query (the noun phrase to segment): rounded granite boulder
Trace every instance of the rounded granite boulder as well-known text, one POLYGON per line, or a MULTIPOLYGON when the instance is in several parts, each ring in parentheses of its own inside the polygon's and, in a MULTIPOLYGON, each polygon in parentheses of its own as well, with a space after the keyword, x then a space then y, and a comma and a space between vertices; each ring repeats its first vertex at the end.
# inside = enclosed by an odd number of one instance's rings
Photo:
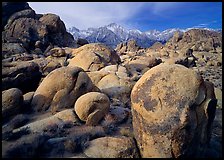
POLYGON ((161 64, 156 66, 145 73, 134 86, 131 95, 132 110, 134 134, 138 144, 142 157, 158 157, 162 158, 181 157, 200 157, 209 143, 211 131, 211 125, 215 115, 216 105, 217 101, 214 94, 214 86, 208 82, 204 82, 202 78, 196 72, 181 65, 175 64, 171 65, 167 64, 161 64))
POLYGON ((13 88, 3 91, 2 92, 2 115, 3 119, 4 119, 17 114, 19 113, 23 105, 23 95, 21 91, 17 88, 13 88))
POLYGON ((31 103, 32 107, 35 111, 45 111, 49 109, 50 109, 52 113, 54 113, 61 110, 65 108, 72 108, 72 107, 79 96, 91 91, 94 87, 94 86, 91 80, 88 76, 81 68, 77 67, 62 67, 54 70, 45 77, 35 92, 31 103))
POLYGON ((82 121, 86 121, 86 124, 91 125, 96 125, 105 115, 105 114, 109 112, 110 105, 110 101, 108 97, 105 94, 97 92, 90 92, 86 94, 85 94, 78 98, 78 99, 75 104, 75 108, 74 106, 75 111, 78 116, 82 121))

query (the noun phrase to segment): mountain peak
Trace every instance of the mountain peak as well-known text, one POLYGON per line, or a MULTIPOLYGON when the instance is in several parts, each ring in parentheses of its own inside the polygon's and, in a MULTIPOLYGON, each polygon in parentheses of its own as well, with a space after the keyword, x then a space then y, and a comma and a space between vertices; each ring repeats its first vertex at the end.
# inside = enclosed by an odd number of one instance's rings
MULTIPOLYGON (((164 43, 170 39, 174 34, 176 32, 182 33, 187 31, 190 29, 197 29, 195 28, 189 28, 185 29, 175 28, 170 28, 166 30, 162 31, 159 31, 155 29, 153 30, 149 30, 145 32, 143 32, 137 29, 133 29, 129 30, 118 24, 113 22, 107 25, 101 27, 95 28, 89 28, 86 30, 79 30, 73 26, 73 30, 69 30, 69 32, 73 35, 75 39, 79 38, 83 38, 87 39, 90 43, 100 42, 115 48, 117 44, 123 41, 127 41, 131 39, 135 39, 138 44, 142 47, 149 47, 155 42, 162 42, 164 43)), ((209 30, 215 30, 213 29, 206 29, 209 30)), ((221 31, 216 29, 216 30, 220 32, 221 31)))
POLYGON ((118 23, 117 25, 114 21, 113 23, 108 24, 110 25, 105 25, 109 27, 118 26, 118 23))

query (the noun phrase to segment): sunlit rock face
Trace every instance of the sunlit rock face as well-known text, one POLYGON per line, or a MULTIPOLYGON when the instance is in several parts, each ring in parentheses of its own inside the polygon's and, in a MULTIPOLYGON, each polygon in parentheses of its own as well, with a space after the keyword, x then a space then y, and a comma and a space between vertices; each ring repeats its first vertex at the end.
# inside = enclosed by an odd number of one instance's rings
POLYGON ((145 73, 137 82, 133 88, 131 96, 134 134, 142 157, 161 157, 165 158, 172 157, 201 157, 209 142, 211 133, 211 124, 214 118, 215 114, 217 100, 214 94, 214 87, 212 83, 204 81, 196 72, 181 65, 175 64, 170 65, 168 64, 161 64, 156 66, 145 73))

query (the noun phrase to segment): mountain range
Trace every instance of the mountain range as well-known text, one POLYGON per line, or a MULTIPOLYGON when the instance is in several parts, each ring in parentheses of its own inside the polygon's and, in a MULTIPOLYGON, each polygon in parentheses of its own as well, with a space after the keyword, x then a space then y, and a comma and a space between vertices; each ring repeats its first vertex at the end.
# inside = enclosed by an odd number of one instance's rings
MULTIPOLYGON (((156 42, 166 43, 174 34, 175 32, 179 32, 182 33, 194 28, 181 29, 177 28, 173 28, 162 31, 155 30, 150 30, 145 32, 141 32, 141 31, 137 29, 133 29, 129 30, 115 23, 111 23, 111 24, 97 28, 89 28, 85 30, 79 30, 78 28, 74 27, 68 28, 67 31, 71 33, 73 35, 74 39, 82 38, 88 40, 89 43, 96 43, 98 42, 103 43, 113 48, 115 48, 119 43, 128 41, 129 40, 134 39, 138 45, 144 48, 150 47, 152 45, 156 42)), ((219 29, 203 28, 203 29, 221 32, 221 30, 219 29)))

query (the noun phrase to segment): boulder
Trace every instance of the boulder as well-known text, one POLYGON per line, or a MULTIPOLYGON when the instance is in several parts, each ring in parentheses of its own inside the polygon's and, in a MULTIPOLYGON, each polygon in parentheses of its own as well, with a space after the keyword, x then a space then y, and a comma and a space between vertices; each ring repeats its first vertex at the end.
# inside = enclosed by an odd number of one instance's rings
POLYGON ((2 147, 3 145, 2 152, 2 157, 5 158, 33 158, 39 155, 39 152, 40 148, 50 137, 45 134, 42 134, 36 133, 34 134, 30 134, 19 139, 15 141, 2 141, 2 147))
POLYGON ((125 78, 120 79, 116 74, 112 73, 105 76, 98 82, 97 87, 111 99, 118 100, 126 104, 129 99, 130 99, 130 95, 132 87, 133 87, 133 83, 130 82, 130 79, 123 79, 125 78))
POLYGON ((23 11, 16 12, 12 15, 10 17, 7 22, 7 25, 4 27, 6 28, 11 25, 14 21, 15 20, 21 18, 33 18, 34 19, 36 14, 34 10, 30 9, 24 9, 26 10, 21 10, 23 11))
POLYGON ((86 39, 78 38, 76 44, 77 42, 78 47, 82 46, 86 44, 90 44, 89 43, 86 39))
POLYGON ((31 109, 31 103, 33 96, 35 92, 33 91, 31 92, 29 92, 23 95, 24 103, 23 102, 24 108, 23 109, 27 111, 27 110, 31 109))
POLYGON ((7 24, 9 17, 15 13, 23 10, 30 9, 29 4, 26 2, 2 2, 2 30, 3 30, 5 25, 7 24))
POLYGON ((134 84, 130 79, 127 74, 127 71, 125 67, 118 65, 111 65, 105 67, 99 71, 89 72, 87 72, 93 83, 104 93, 108 96, 113 104, 114 105, 115 105, 114 102, 120 102, 121 105, 125 106, 128 102, 130 99, 130 93, 132 88, 134 84))
POLYGON ((120 59, 116 52, 108 47, 100 43, 90 43, 92 44, 87 44, 78 48, 72 51, 74 52, 71 54, 75 57, 71 59, 68 66, 77 66, 82 68, 86 71, 95 71, 99 70, 104 67, 108 65, 114 64, 118 64, 120 61, 120 59))
POLYGON ((52 14, 48 13, 50 14, 45 14, 38 20, 42 23, 46 25, 50 34, 61 33, 66 32, 66 28, 64 23, 65 22, 61 21, 60 17, 54 14, 52 14))
POLYGON ((49 34, 48 35, 49 40, 51 43, 56 45, 60 47, 73 47, 75 46, 75 42, 74 38, 71 34, 66 31, 66 28, 64 23, 60 18, 60 17, 54 14, 44 14, 39 20, 41 23, 47 26, 49 34))
POLYGON ((110 108, 109 113, 106 114, 101 124, 105 126, 120 124, 122 123, 129 118, 131 114, 131 110, 127 108, 117 106, 113 106, 111 107, 110 108))
POLYGON ((2 43, 2 56, 3 60, 5 58, 11 57, 12 55, 25 53, 27 52, 25 48, 19 43, 2 43))
POLYGON ((161 63, 163 61, 160 59, 158 59, 154 57, 150 57, 136 56, 133 60, 129 61, 125 66, 126 67, 128 71, 132 76, 140 74, 143 74, 143 71, 146 71, 151 68, 161 63))
POLYGON ((50 57, 50 56, 46 58, 41 57, 43 58, 38 58, 31 61, 33 62, 37 64, 38 64, 40 72, 41 72, 43 76, 46 76, 47 75, 52 71, 56 69, 61 67, 64 61, 64 58, 60 57, 61 58, 50 57))
POLYGON ((73 109, 66 109, 62 111, 57 113, 58 114, 53 115, 56 117, 60 119, 65 122, 70 122, 74 123, 79 122, 79 118, 78 117, 75 113, 73 109))
POLYGON ((17 88, 13 88, 3 91, 2 92, 2 115, 3 119, 7 118, 11 116, 13 116, 19 113, 20 112, 23 105, 23 96, 21 91, 17 88))
POLYGON ((76 113, 81 120, 86 122, 87 125, 97 125, 100 120, 108 113, 110 106, 110 101, 108 97, 105 94, 97 92, 90 92, 88 93, 87 93, 78 98, 75 104, 74 108, 76 113))
POLYGON ((166 47, 172 49, 177 49, 181 50, 182 49, 186 49, 190 48, 194 50, 195 51, 204 51, 206 52, 211 51, 215 51, 222 43, 222 37, 221 33, 214 31, 202 29, 192 29, 190 30, 186 31, 188 32, 174 34, 174 36, 168 40, 165 46, 166 47))
POLYGON ((6 11, 4 12, 4 16, 5 22, 3 22, 2 27, 4 26, 4 30, 2 33, 2 39, 5 44, 6 42, 13 43, 21 43, 26 50, 31 53, 43 53, 50 44, 59 46, 60 47, 64 47, 68 46, 72 47, 76 47, 75 41, 72 35, 66 31, 65 23, 61 21, 60 17, 54 14, 36 14, 34 10, 31 9, 27 3, 25 4, 21 3, 15 4, 14 3, 10 4, 5 4, 8 2, 4 2, 5 7, 6 11), (12 12, 8 10, 15 8, 19 8, 17 9, 9 15, 5 12, 12 12))
POLYGON ((136 52, 142 48, 138 46, 135 40, 128 40, 130 41, 118 44, 115 50, 120 54, 122 54, 126 52, 136 52))
POLYGON ((178 157, 200 157, 205 150, 209 142, 211 133, 211 125, 215 115, 216 105, 217 101, 215 97, 213 85, 211 83, 203 81, 202 77, 193 70, 187 68, 181 65, 173 64, 174 65, 162 64, 154 67, 145 73, 134 86, 131 93, 133 124, 134 134, 138 144, 142 158, 161 157, 165 158, 178 157))
POLYGON ((215 91, 214 89, 216 97, 218 101, 217 104, 218 106, 216 107, 222 108, 222 90, 218 88, 215 88, 215 91))
POLYGON ((65 50, 63 48, 57 47, 56 48, 52 48, 47 54, 46 56, 59 57, 67 56, 66 55, 65 50))
POLYGON ((134 141, 132 138, 124 137, 101 137, 103 138, 98 138, 93 140, 88 143, 88 147, 84 150, 84 153, 90 158, 139 158, 139 157, 135 142, 134 141))
POLYGON ((3 38, 8 42, 13 42, 17 41, 23 44, 23 47, 27 49, 28 51, 31 50, 35 49, 35 45, 36 41, 41 40, 41 41, 45 46, 48 42, 47 40, 48 32, 47 27, 39 21, 35 19, 31 18, 20 18, 15 20, 10 24, 12 25, 7 26, 7 27, 4 32, 5 32, 3 38))
POLYGON ((39 71, 39 67, 36 63, 29 61, 22 61, 20 62, 11 62, 3 63, 2 66, 2 90, 5 90, 11 88, 19 88, 23 93, 23 94, 27 92, 36 90, 37 87, 41 78, 41 72, 39 71))
POLYGON ((38 112, 49 110, 53 113, 54 113, 61 110, 65 108, 72 108, 72 106, 74 106, 75 101, 82 95, 86 93, 91 91, 94 87, 93 83, 92 82, 88 76, 81 68, 77 67, 63 67, 56 69, 47 75, 43 80, 35 92, 31 104, 33 109, 38 112))
POLYGON ((2 140, 6 140, 8 141, 14 139, 12 138, 16 138, 11 134, 12 132, 12 130, 20 127, 24 125, 30 120, 29 115, 23 114, 17 114, 16 116, 12 118, 9 122, 5 123, 2 127, 2 140))
MULTIPOLYGON (((13 130, 13 134, 16 134, 25 130, 29 131, 31 133, 41 133, 44 131, 52 129, 59 129, 59 130, 63 128, 66 124, 70 123, 72 124, 79 123, 79 120, 77 116, 73 111, 73 109, 66 109, 52 116, 49 116, 45 118, 41 119, 40 118, 32 122, 20 127, 13 130)), ((56 131, 55 132, 56 134, 56 131)))
POLYGON ((99 138, 97 137, 105 136, 105 132, 103 128, 100 126, 90 126, 82 125, 80 126, 75 126, 69 129, 67 129, 68 135, 61 137, 55 137, 48 140, 44 145, 42 149, 44 156, 50 158, 60 157, 64 157, 68 156, 68 153, 77 155, 77 152, 80 152, 80 149, 85 147, 85 143, 94 138, 99 138))

